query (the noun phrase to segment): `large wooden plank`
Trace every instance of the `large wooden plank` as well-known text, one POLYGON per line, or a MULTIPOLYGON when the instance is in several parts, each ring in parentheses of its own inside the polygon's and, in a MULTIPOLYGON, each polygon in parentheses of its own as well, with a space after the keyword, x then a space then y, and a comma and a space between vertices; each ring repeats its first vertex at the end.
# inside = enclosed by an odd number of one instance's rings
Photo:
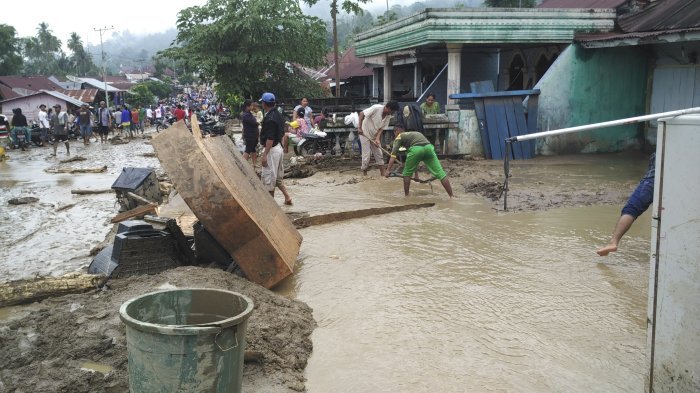
POLYGON ((488 128, 486 115, 484 106, 483 99, 474 99, 475 113, 476 113, 479 130, 482 140, 482 145, 484 150, 484 154, 486 159, 492 159, 491 146, 490 147, 488 128))
POLYGON ((491 158, 499 160, 503 158, 504 154, 500 142, 499 144, 498 123, 498 115, 497 106, 493 99, 484 99, 484 106, 486 114, 487 122, 486 124, 488 132, 489 144, 491 152, 491 158))
MULTIPOLYGON (((510 97, 503 99, 499 99, 502 103, 506 116, 506 119, 509 137, 513 137, 518 135, 518 124, 515 118, 515 109, 513 108, 513 104, 512 99, 510 97)), ((519 143, 511 143, 512 151, 512 158, 517 159, 523 159, 523 154, 522 145, 519 143)))
POLYGON ((248 279, 268 288, 272 287, 293 272, 302 239, 301 235, 278 205, 265 189, 251 166, 244 161, 231 140, 226 137, 202 138, 197 125, 194 121, 192 134, 182 123, 178 123, 153 139, 152 144, 163 166, 168 173, 180 195, 205 228, 227 251, 239 265, 248 279))

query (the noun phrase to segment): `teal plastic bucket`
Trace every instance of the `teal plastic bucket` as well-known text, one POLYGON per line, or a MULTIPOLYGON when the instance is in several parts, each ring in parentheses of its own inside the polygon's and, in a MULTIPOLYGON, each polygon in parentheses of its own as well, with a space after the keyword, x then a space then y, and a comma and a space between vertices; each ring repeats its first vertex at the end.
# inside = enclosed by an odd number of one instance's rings
POLYGON ((150 293, 127 301, 120 307, 120 316, 126 327, 130 392, 134 393, 211 392, 225 393, 241 391, 245 337, 247 321, 253 310, 253 303, 250 298, 235 292, 212 289, 177 289, 150 293))

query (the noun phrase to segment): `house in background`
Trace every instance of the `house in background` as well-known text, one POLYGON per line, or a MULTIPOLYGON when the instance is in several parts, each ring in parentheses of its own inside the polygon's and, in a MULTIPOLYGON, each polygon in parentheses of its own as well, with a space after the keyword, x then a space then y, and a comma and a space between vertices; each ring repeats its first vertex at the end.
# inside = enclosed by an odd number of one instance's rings
MULTIPOLYGON (((652 112, 697 106, 700 87, 697 63, 700 28, 700 8, 695 0, 545 0, 535 9, 474 8, 470 9, 427 9, 414 15, 369 30, 356 37, 357 55, 374 68, 373 95, 385 100, 393 99, 423 101, 426 92, 434 93, 441 104, 456 104, 447 97, 455 93, 469 93, 471 82, 490 81, 497 90, 518 90, 534 88, 540 90, 537 130, 542 131, 629 117, 652 112)), ((655 123, 649 125, 629 125, 538 140, 536 154, 610 152, 641 148, 654 143, 655 123)))
MULTIPOLYGON (((641 115, 700 106, 700 68, 698 62, 700 47, 700 7, 696 0, 662 0, 647 2, 608 0, 580 0, 575 3, 599 4, 603 1, 615 5, 618 16, 615 30, 605 33, 579 33, 534 88, 542 90, 539 98, 538 129, 544 131, 641 115)), ((655 144, 656 122, 648 122, 567 135, 538 141, 537 152, 543 154, 609 152, 635 148, 649 149, 655 144)), ((569 2, 561 0, 545 0, 539 7, 562 6, 569 2)))
POLYGON ((48 108, 52 108, 56 104, 61 105, 62 109, 66 111, 76 111, 83 103, 83 102, 60 92, 52 90, 40 90, 40 91, 26 95, 0 101, 0 105, 2 108, 2 114, 6 116, 8 120, 12 118, 12 109, 16 108, 20 108, 28 121, 38 121, 39 106, 44 103, 48 108))
POLYGON ((41 91, 39 90, 56 91, 64 91, 63 87, 57 84, 47 77, 41 76, 31 76, 27 77, 21 76, 0 76, 0 99, 4 100, 6 99, 29 95, 41 91))

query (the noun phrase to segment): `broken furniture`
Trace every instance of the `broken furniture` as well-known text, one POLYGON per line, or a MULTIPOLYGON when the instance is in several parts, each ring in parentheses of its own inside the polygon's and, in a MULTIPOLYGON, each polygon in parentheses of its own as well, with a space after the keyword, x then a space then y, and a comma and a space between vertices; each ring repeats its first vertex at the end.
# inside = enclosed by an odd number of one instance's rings
POLYGON ((198 219, 211 235, 239 265, 248 280, 269 288, 292 274, 301 243, 302 237, 275 200, 271 197, 250 165, 245 161, 230 138, 203 138, 196 121, 192 121, 192 132, 181 122, 176 123, 165 133, 159 134, 152 140, 152 144, 163 167, 173 181, 175 188, 198 219))
POLYGON ((154 203, 158 204, 162 202, 162 198, 156 174, 153 169, 147 168, 124 167, 121 174, 112 185, 111 187, 116 193, 118 202, 120 203, 120 212, 128 211, 142 205, 146 205, 154 203))
POLYGON ((152 225, 140 220, 133 220, 120 223, 112 245, 105 247, 93 260, 88 269, 89 274, 102 274, 110 278, 119 278, 143 274, 153 274, 182 265, 175 241, 169 232, 155 230, 152 225))

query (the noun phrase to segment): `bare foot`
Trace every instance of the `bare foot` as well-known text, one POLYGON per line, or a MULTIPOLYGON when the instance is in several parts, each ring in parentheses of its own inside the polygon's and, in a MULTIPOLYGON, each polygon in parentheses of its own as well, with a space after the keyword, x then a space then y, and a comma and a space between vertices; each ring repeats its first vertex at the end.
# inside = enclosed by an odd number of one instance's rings
POLYGON ((293 205, 292 201, 290 198, 289 200, 285 200, 284 203, 286 205, 293 205))
POLYGON ((608 245, 598 250, 597 253, 600 256, 606 256, 611 252, 616 252, 617 250, 617 245, 611 244, 608 245))

